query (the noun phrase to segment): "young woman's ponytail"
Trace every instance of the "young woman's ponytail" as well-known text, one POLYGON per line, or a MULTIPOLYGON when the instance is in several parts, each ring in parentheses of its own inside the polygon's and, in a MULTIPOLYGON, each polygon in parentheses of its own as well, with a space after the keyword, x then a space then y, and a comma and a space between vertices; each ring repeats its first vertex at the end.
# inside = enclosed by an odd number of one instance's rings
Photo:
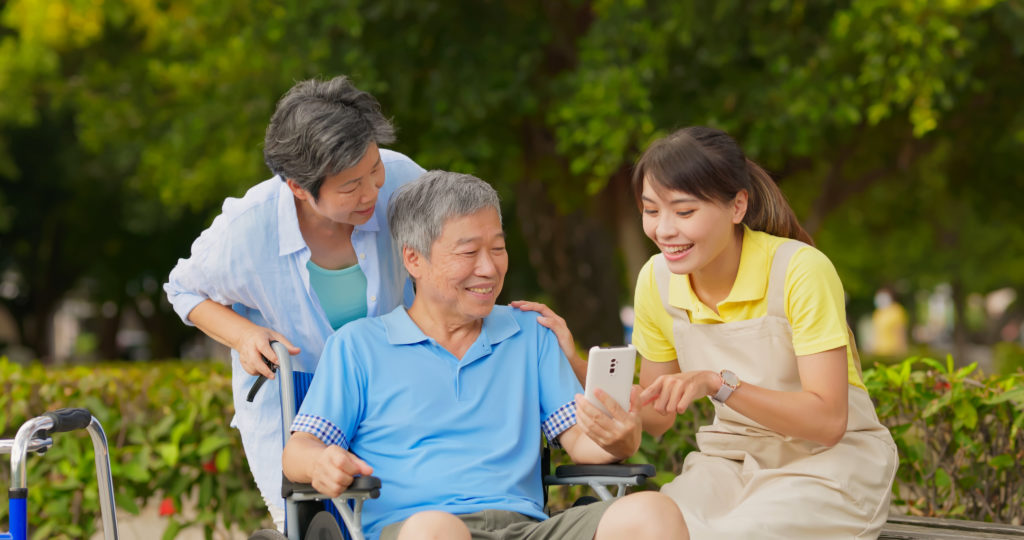
POLYGON ((750 181, 750 189, 746 214, 743 221, 750 229, 766 232, 775 236, 785 237, 799 240, 814 246, 813 240, 800 224, 795 214, 779 188, 764 169, 747 157, 745 161, 750 181))

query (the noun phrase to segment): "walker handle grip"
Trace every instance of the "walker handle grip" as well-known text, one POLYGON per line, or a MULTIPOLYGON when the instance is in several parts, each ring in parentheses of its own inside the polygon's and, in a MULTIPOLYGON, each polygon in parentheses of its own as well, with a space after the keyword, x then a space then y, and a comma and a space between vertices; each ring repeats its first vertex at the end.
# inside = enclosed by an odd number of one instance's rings
POLYGON ((65 432, 83 429, 89 426, 92 420, 92 415, 90 411, 83 408, 64 408, 42 414, 43 416, 53 419, 53 427, 47 430, 48 433, 52 433, 65 432))

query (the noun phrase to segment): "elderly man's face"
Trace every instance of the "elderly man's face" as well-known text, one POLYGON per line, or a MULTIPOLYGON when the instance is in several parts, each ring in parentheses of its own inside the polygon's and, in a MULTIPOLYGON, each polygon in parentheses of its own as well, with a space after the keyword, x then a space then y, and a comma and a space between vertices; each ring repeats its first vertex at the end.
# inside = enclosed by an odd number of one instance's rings
POLYGON ((491 207, 472 214, 448 220, 444 225, 441 234, 432 246, 430 260, 420 256, 415 267, 410 269, 416 279, 417 299, 446 314, 446 318, 453 322, 470 321, 486 317, 491 311, 503 284, 503 280, 508 267, 508 258, 505 246, 505 238, 497 211, 491 207))

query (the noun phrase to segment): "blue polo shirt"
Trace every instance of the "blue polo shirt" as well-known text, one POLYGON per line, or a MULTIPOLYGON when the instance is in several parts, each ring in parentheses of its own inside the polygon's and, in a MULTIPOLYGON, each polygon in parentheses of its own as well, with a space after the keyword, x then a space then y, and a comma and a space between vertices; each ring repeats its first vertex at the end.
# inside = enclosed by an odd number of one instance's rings
POLYGON ((291 429, 311 433, 324 442, 346 448, 370 464, 383 483, 380 499, 365 502, 363 518, 368 537, 376 539, 383 527, 429 509, 461 514, 496 509, 518 512, 537 519, 545 519, 539 455, 541 430, 550 441, 576 423, 574 395, 582 391, 552 332, 536 323, 537 314, 497 305, 483 322, 481 334, 460 360, 423 333, 401 306, 385 316, 351 322, 328 339, 308 392, 291 429))

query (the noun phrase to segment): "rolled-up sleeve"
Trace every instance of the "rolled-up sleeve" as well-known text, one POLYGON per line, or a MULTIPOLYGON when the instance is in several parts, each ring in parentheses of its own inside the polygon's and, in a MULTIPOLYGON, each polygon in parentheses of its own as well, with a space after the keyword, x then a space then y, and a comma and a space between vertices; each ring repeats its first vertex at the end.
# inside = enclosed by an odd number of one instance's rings
POLYGON ((192 243, 190 257, 180 259, 170 273, 164 289, 168 299, 174 310, 186 325, 194 325, 187 319, 191 311, 203 301, 209 299, 224 305, 230 305, 241 300, 230 285, 230 269, 237 264, 232 260, 231 237, 232 231, 227 225, 225 216, 221 215, 192 243))

